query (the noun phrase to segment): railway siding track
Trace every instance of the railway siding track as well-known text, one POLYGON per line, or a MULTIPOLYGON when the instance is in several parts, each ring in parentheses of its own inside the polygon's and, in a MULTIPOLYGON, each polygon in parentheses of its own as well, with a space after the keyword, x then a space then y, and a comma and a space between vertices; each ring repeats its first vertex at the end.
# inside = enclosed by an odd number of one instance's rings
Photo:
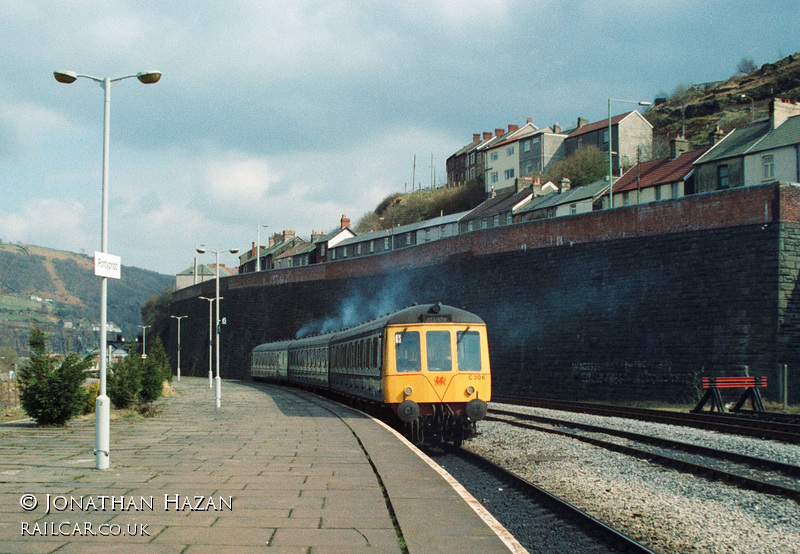
POLYGON ((492 409, 489 414, 498 414, 506 417, 489 416, 486 420, 499 422, 527 429, 569 437, 603 448, 619 452, 710 479, 722 481, 763 493, 781 495, 800 503, 800 484, 797 479, 800 474, 800 467, 794 465, 672 440, 620 430, 503 410, 492 409), (600 437, 604 435, 615 437, 623 441, 611 441, 600 437), (535 421, 544 425, 534 425, 529 421, 535 421), (649 445, 643 449, 642 444, 649 445))
POLYGON ((427 453, 466 487, 530 552, 546 552, 575 551, 589 553, 621 552, 652 553, 650 549, 567 502, 510 471, 474 453, 455 448, 450 448, 434 453, 430 448, 427 453))
POLYGON ((622 407, 579 402, 559 401, 540 399, 525 399, 493 395, 493 402, 505 403, 515 405, 576 412, 611 417, 619 417, 695 428, 745 436, 771 439, 800 445, 800 419, 796 416, 785 414, 774 414, 768 413, 760 416, 751 413, 737 414, 686 413, 658 410, 622 407))

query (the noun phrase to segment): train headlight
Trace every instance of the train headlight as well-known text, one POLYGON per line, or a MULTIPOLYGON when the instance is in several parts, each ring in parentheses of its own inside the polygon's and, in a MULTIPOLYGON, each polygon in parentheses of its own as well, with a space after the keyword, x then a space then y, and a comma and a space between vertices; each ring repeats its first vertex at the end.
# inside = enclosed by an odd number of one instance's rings
POLYGON ((404 392, 405 396, 409 396, 412 394, 413 390, 410 386, 404 389, 404 392))
POLYGON ((416 402, 409 400, 405 400, 397 407, 397 413, 400 419, 405 422, 412 422, 416 420, 419 416, 419 407, 416 402))
POLYGON ((486 402, 476 398, 469 401, 466 406, 466 413, 471 421, 479 421, 483 419, 486 415, 487 411, 487 406, 486 402))
POLYGON ((475 393, 475 389, 473 386, 469 386, 466 390, 467 394, 470 395, 474 394, 475 393))

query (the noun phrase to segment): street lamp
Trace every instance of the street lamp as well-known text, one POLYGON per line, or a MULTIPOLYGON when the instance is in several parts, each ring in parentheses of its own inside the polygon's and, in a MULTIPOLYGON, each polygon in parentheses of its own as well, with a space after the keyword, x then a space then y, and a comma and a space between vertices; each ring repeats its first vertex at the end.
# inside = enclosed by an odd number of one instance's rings
POLYGON ((239 249, 233 249, 216 251, 203 248, 196 248, 197 253, 202 254, 209 252, 216 254, 216 292, 215 296, 216 304, 216 316, 215 357, 215 365, 216 369, 215 384, 215 400, 217 409, 221 406, 221 388, 220 365, 220 355, 219 338, 220 334, 219 281, 219 255, 223 252, 228 252, 232 254, 238 253, 239 249))
POLYGON ((750 122, 752 123, 754 119, 754 100, 752 97, 745 94, 741 94, 740 97, 742 99, 749 99, 750 103, 750 122))
MULTIPOLYGON (((54 71, 54 77, 59 83, 70 84, 81 78, 89 79, 99 84, 104 90, 104 120, 102 174, 102 211, 101 234, 101 254, 107 253, 108 171, 110 124, 110 93, 112 85, 119 81, 135 77, 143 84, 155 84, 161 77, 161 73, 157 71, 147 71, 115 78, 99 78, 70 71, 54 71)), ((106 392, 106 379, 107 357, 106 345, 107 335, 107 277, 103 276, 101 280, 100 364, 100 387, 99 394, 96 400, 96 431, 95 443, 96 469, 108 469, 110 461, 110 402, 106 392)))
POLYGON ((181 373, 180 362, 181 348, 181 344, 180 325, 181 319, 188 317, 187 315, 179 316, 171 315, 170 317, 177 320, 177 370, 177 381, 180 382, 181 373))
POLYGON ((208 374, 209 378, 209 388, 213 388, 213 373, 212 369, 213 347, 213 337, 212 333, 213 325, 213 303, 216 298, 202 297, 201 295, 200 299, 205 300, 209 302, 209 344, 208 342, 209 350, 209 370, 208 374))
POLYGON ((142 329, 143 336, 142 349, 142 359, 146 359, 146 329, 152 326, 148 325, 138 325, 138 327, 142 329))
POLYGON ((261 270, 260 263, 260 231, 261 227, 267 228, 269 226, 265 224, 257 225, 257 235, 256 256, 256 260, 255 271, 258 272, 261 270))
MULTIPOLYGON (((635 103, 641 106, 650 106, 652 102, 644 101, 637 101, 618 99, 608 98, 608 146, 609 150, 608 154, 609 162, 609 194, 610 208, 614 208, 613 195, 613 171, 612 128, 611 105, 612 101, 617 102, 635 103)), ((619 145, 619 139, 618 141, 618 147, 619 145)))

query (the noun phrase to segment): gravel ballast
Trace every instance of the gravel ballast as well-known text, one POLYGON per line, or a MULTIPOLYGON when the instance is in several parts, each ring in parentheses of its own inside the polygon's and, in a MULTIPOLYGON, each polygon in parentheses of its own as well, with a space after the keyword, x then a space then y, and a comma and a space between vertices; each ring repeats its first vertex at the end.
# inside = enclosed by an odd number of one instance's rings
MULTIPOLYGON (((482 422, 479 428, 482 433, 463 447, 506 467, 659 552, 795 552, 800 544, 800 505, 792 500, 740 489, 723 483, 714 482, 564 437, 516 428, 502 423, 482 422)), ((800 446, 655 423, 533 408, 522 408, 497 403, 495 407, 628 430, 796 464, 800 463, 800 446)))

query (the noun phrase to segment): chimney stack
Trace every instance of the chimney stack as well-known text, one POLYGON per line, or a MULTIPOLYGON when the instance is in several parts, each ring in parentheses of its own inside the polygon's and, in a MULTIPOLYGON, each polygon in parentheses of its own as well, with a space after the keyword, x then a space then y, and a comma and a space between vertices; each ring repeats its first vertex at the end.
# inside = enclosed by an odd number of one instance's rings
POLYGON ((670 140, 670 159, 676 159, 683 153, 688 152, 689 148, 689 141, 679 135, 678 135, 670 140))
POLYGON ((505 132, 503 128, 496 128, 495 131, 495 136, 497 137, 501 137, 505 132))
POLYGON ((518 130, 519 128, 519 126, 515 124, 509 124, 508 127, 508 132, 511 133, 518 130))
POLYGON ((562 131, 563 130, 561 125, 559 123, 555 123, 552 128, 554 134, 560 134, 562 131))
POLYGON ((349 228, 351 222, 349 218, 348 218, 343 214, 341 218, 340 225, 340 229, 349 228))
POLYGON ((709 135, 709 139, 712 145, 716 144, 726 135, 719 126, 720 125, 715 125, 714 129, 709 135))
POLYGON ((488 140, 492 138, 492 133, 490 132, 483 132, 483 139, 484 141, 488 140))
POLYGON ((778 127, 789 118, 796 115, 800 115, 800 104, 795 103, 788 99, 775 98, 770 101, 769 108, 769 117, 770 129, 774 129, 778 127))
POLYGON ((474 133, 473 136, 473 143, 476 143, 480 141, 480 139, 481 135, 478 133, 474 133))
POLYGON ((579 117, 577 121, 577 129, 581 129, 583 127, 587 125, 588 121, 587 119, 583 117, 579 117))
POLYGON ((560 193, 563 193, 569 191, 571 187, 571 181, 567 178, 566 177, 561 179, 560 184, 560 188, 559 186, 560 193))

